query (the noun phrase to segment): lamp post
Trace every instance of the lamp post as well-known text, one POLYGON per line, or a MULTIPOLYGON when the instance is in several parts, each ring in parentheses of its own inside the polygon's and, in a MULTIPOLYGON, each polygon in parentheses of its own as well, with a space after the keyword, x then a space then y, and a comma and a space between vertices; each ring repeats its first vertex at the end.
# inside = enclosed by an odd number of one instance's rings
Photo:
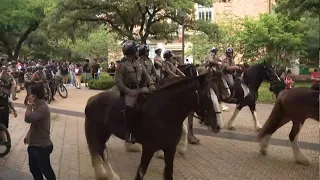
POLYGON ((181 31, 182 41, 182 60, 181 64, 184 64, 185 54, 185 22, 186 14, 185 12, 181 12, 180 15, 182 19, 181 31))

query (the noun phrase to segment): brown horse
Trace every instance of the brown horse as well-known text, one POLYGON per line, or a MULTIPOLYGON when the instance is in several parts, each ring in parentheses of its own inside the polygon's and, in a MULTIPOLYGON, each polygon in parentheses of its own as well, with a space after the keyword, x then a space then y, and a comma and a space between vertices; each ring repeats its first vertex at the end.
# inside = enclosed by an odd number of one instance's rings
POLYGON ((319 121, 319 91, 315 91, 305 87, 292 88, 294 89, 286 90, 281 92, 276 100, 275 105, 269 117, 259 133, 258 138, 260 142, 260 152, 265 155, 267 154, 267 150, 269 143, 270 138, 275 131, 290 121, 292 121, 293 125, 289 136, 295 160, 298 163, 308 165, 309 161, 308 159, 300 150, 297 143, 299 133, 303 126, 306 119, 309 118, 319 121))
MULTIPOLYGON (((213 102, 211 98, 210 83, 212 82, 210 73, 201 76, 186 78, 172 84, 166 86, 149 95, 139 94, 137 104, 137 112, 135 117, 136 125, 133 132, 138 141, 142 146, 143 150, 139 167, 135 179, 140 180, 144 177, 151 159, 154 153, 159 150, 163 150, 165 154, 165 162, 164 179, 169 180, 173 180, 173 163, 177 145, 181 137, 183 121, 191 111, 196 111, 199 116, 206 119, 210 123, 210 127, 218 132, 221 128, 216 119, 213 109, 213 102)), ((119 99, 117 95, 120 92, 114 91, 107 91, 98 94, 90 98, 87 103, 85 110, 85 133, 95 173, 96 179, 121 179, 113 170, 108 160, 104 155, 106 148, 105 144, 109 139, 112 133, 123 140, 126 132, 123 115, 124 103, 123 99, 119 99), (103 163, 105 163, 107 169, 104 168, 103 163)))

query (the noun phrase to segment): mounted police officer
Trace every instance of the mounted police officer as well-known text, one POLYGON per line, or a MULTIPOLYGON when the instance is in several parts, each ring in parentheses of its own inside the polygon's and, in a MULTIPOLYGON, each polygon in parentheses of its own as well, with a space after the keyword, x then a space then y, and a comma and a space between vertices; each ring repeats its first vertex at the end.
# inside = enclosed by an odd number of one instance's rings
POLYGON ((28 105, 28 97, 30 94, 31 87, 32 85, 32 77, 33 75, 32 70, 32 66, 27 66, 26 73, 25 72, 24 77, 25 89, 26 87, 27 94, 25 98, 24 103, 26 105, 28 105))
POLYGON ((160 77, 157 73, 152 61, 149 57, 149 47, 146 45, 140 45, 138 49, 139 55, 139 60, 141 64, 143 64, 148 73, 154 82, 156 82, 159 78, 160 77))
POLYGON ((163 55, 163 56, 165 60, 163 63, 163 72, 164 78, 169 79, 175 78, 183 76, 185 76, 185 74, 178 69, 176 65, 172 62, 173 56, 173 54, 171 50, 166 50, 163 55))
POLYGON ((220 69, 220 65, 221 67, 222 61, 217 57, 218 49, 215 47, 213 47, 210 52, 210 54, 206 57, 205 62, 205 66, 206 66, 212 70, 216 71, 216 70, 220 69))
POLYGON ((135 112, 135 105, 138 94, 140 92, 148 93, 150 89, 151 92, 155 90, 154 82, 152 80, 144 66, 138 61, 138 56, 137 43, 130 41, 126 41, 123 46, 122 50, 125 57, 119 64, 115 73, 115 83, 118 88, 120 92, 121 96, 124 96, 125 106, 125 121, 128 131, 125 138, 126 142, 135 143, 136 139, 132 136, 133 128, 133 123, 134 123, 132 118, 135 112), (143 76, 149 86, 149 89, 143 85, 146 85, 141 82, 143 76))
POLYGON ((160 78, 162 78, 161 75, 162 66, 163 62, 163 58, 161 56, 161 52, 162 52, 161 48, 157 48, 155 51, 156 56, 155 56, 154 60, 154 64, 157 74, 160 78))
POLYGON ((230 48, 227 48, 225 52, 226 56, 224 60, 223 59, 223 64, 222 64, 224 72, 225 72, 227 80, 230 86, 233 87, 234 83, 234 77, 233 77, 235 72, 238 68, 235 64, 234 57, 234 53, 233 49, 229 47, 230 48))

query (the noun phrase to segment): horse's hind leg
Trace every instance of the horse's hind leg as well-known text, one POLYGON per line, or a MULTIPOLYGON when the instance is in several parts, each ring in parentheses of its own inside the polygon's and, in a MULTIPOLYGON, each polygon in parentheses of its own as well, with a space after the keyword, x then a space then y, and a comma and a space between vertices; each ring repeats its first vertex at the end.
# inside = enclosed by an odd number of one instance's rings
POLYGON ((249 105, 250 110, 252 114, 254 122, 254 124, 256 131, 259 131, 262 127, 259 122, 257 116, 256 109, 256 105, 254 102, 254 105, 249 105))
POLYGON ((193 116, 194 112, 191 112, 188 116, 188 134, 187 139, 188 137, 188 143, 191 144, 199 144, 200 140, 195 137, 193 131, 193 116))
POLYGON ((307 165, 311 164, 310 163, 309 159, 302 153, 299 147, 297 142, 298 140, 299 133, 303 126, 305 119, 298 119, 296 118, 292 120, 293 124, 291 131, 289 135, 289 139, 290 139, 293 152, 294 157, 296 162, 300 164, 307 165))
POLYGON ((153 156, 154 152, 155 151, 151 148, 144 146, 143 145, 142 157, 141 155, 141 160, 137 173, 135 180, 142 180, 145 175, 148 168, 150 162, 153 156))
POLYGON ((120 178, 114 171, 111 165, 110 164, 109 160, 109 156, 107 148, 107 146, 105 146, 106 155, 108 156, 104 156, 104 166, 106 169, 108 180, 120 180, 120 178))

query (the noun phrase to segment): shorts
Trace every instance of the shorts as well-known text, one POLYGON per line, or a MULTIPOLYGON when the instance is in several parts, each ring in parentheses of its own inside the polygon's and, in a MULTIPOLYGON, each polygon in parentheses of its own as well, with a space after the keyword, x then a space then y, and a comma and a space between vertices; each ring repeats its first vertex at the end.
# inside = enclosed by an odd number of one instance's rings
POLYGON ((86 80, 89 80, 91 75, 91 73, 85 72, 84 71, 84 76, 86 80))
POLYGON ((9 122, 9 111, 4 110, 0 110, 0 118, 1 116, 0 120, 0 124, 4 125, 7 129, 8 128, 9 122))

